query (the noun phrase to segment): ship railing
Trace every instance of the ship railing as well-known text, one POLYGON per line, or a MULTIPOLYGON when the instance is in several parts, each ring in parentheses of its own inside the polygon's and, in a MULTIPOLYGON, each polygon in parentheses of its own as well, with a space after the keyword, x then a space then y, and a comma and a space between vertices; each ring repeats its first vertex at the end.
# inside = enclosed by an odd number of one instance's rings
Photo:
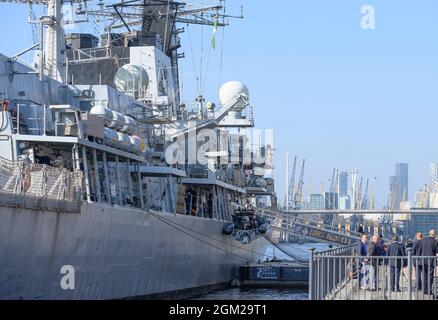
POLYGON ((413 256, 411 247, 406 250, 406 256, 359 256, 355 254, 357 244, 315 253, 312 248, 309 260, 309 299, 314 300, 430 300, 437 299, 438 287, 437 256, 413 256))
POLYGON ((35 164, 27 160, 21 160, 17 162, 13 162, 0 158, 0 205, 13 207, 61 212, 79 212, 82 200, 83 180, 83 175, 81 171, 73 172, 63 168, 52 167, 47 165, 35 164))
POLYGON ((254 123, 254 120, 253 109, 251 105, 248 105, 242 112, 241 114, 243 119, 247 119, 251 124, 253 127, 254 123))
POLYGON ((51 112, 46 105, 32 104, 21 103, 17 103, 15 107, 13 108, 11 113, 13 126, 12 131, 15 134, 43 135, 45 135, 50 128, 47 126, 47 122, 51 120, 51 112), (29 108, 32 108, 33 115, 29 115, 29 108))
POLYGON ((117 57, 113 55, 112 51, 112 47, 108 46, 107 47, 80 49, 78 48, 72 49, 72 58, 67 62, 71 65, 81 63, 92 62, 100 60, 107 60, 111 59, 124 60, 129 60, 129 58, 117 57))

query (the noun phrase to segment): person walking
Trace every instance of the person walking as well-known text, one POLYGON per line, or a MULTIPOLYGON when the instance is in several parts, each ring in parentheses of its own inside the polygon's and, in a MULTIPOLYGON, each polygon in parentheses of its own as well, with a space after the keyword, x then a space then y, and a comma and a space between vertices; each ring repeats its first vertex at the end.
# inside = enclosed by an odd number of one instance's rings
MULTIPOLYGON (((406 266, 406 261, 403 259, 397 258, 399 259, 390 259, 389 263, 390 269, 390 287, 392 291, 400 292, 400 283, 401 269, 406 266)), ((387 256, 394 257, 405 257, 406 255, 405 249, 402 243, 400 243, 397 235, 392 235, 392 243, 388 246, 387 256)))
POLYGON ((366 257, 368 253, 368 243, 367 245, 368 240, 368 236, 364 233, 361 237, 361 241, 359 242, 356 250, 356 254, 359 258, 358 259, 358 266, 357 270, 358 278, 359 289, 361 288, 363 277, 365 273, 365 267, 366 262, 363 257, 366 257))
MULTIPOLYGON (((434 295, 433 290, 434 272, 436 264, 436 258, 422 258, 422 265, 424 278, 423 285, 423 291, 425 294, 434 295)), ((433 229, 429 231, 429 236, 423 239, 421 243, 421 253, 422 257, 435 257, 438 252, 438 244, 436 239, 436 231, 433 229)))
MULTIPOLYGON (((417 291, 422 290, 422 282, 423 284, 422 277, 423 277, 422 272, 422 262, 420 258, 416 258, 413 262, 415 270, 416 283, 416 287, 417 291)), ((422 245, 423 235, 421 232, 417 232, 416 235, 416 239, 413 243, 412 251, 412 255, 415 257, 421 257, 422 255, 422 245)))

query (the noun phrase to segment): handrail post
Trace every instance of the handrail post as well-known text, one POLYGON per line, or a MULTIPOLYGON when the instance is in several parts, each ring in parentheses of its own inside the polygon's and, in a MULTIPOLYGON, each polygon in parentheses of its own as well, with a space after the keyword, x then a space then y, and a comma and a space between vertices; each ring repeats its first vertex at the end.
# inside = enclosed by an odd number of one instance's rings
POLYGON ((19 135, 20 133, 20 104, 17 104, 17 109, 16 107, 17 112, 16 125, 17 125, 16 134, 19 135))
POLYGON ((313 268, 314 252, 315 248, 311 248, 310 250, 309 265, 309 300, 313 300, 314 299, 313 290, 313 268))
POLYGON ((412 248, 407 248, 408 258, 408 300, 412 300, 412 248))

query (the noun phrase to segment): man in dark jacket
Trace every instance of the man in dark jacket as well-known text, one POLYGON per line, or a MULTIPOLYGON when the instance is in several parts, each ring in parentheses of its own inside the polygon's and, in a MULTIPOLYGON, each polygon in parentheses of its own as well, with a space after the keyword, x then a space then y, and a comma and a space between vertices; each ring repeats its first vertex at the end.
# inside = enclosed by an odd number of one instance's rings
MULTIPOLYGON (((414 259, 413 264, 415 269, 416 281, 416 288, 418 291, 422 289, 422 264, 421 259, 416 258, 418 259, 414 259)), ((423 235, 421 232, 417 232, 416 235, 416 239, 413 244, 412 251, 412 255, 415 257, 421 257, 422 255, 422 249, 421 244, 422 246, 423 235)))
POLYGON ((373 268, 374 274, 374 280, 373 278, 374 283, 373 290, 377 290, 378 289, 378 285, 377 281, 378 277, 379 259, 376 257, 380 256, 378 245, 380 238, 378 235, 374 235, 368 247, 368 257, 374 257, 370 259, 370 264, 373 268))
MULTIPOLYGON (((380 255, 378 246, 379 240, 380 239, 378 235, 374 235, 369 245, 368 246, 368 256, 371 257, 376 257, 380 255)), ((371 264, 372 265, 374 266, 375 265, 378 263, 377 259, 372 259, 371 264)))
MULTIPOLYGON (((423 286, 423 292, 426 294, 433 294, 433 290, 434 272, 436 264, 436 258, 431 258, 427 259, 423 258, 422 264, 423 270, 424 279, 423 286)), ((438 244, 436 238, 436 233, 433 229, 429 231, 429 237, 423 238, 421 245, 421 252, 423 257, 434 257, 438 254, 438 244)))
POLYGON ((383 238, 383 236, 381 235, 379 235, 379 239, 377 243, 377 249, 380 257, 381 256, 385 256, 386 254, 385 247, 384 249, 385 244, 383 238))
MULTIPOLYGON (((401 271, 402 267, 405 267, 405 259, 390 259, 389 263, 390 269, 390 286, 392 291, 400 291, 400 281, 401 271)), ((400 243, 397 235, 393 235, 392 238, 393 243, 389 245, 386 255, 392 257, 405 257, 406 255, 404 246, 400 243)))
POLYGON ((365 262, 363 258, 363 257, 367 256, 368 252, 368 247, 367 240, 368 242, 368 237, 365 233, 361 236, 361 240, 358 244, 356 251, 356 255, 362 258, 358 258, 358 263, 357 272, 358 276, 359 288, 361 287, 362 276, 362 268, 365 262))

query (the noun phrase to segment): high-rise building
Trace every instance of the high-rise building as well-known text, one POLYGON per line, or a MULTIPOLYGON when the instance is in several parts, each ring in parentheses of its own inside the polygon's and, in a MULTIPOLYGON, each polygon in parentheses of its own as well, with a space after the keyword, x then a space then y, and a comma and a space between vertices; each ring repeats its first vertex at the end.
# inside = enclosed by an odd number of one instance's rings
POLYGON ((400 184, 400 180, 398 176, 390 176, 389 179, 389 193, 388 204, 388 208, 395 209, 399 209, 400 205, 400 200, 398 196, 399 194, 400 184))
POLYGON ((430 178, 429 187, 431 192, 438 192, 438 163, 431 163, 429 167, 429 180, 430 178))
POLYGON ((324 208, 324 196, 321 194, 310 194, 308 197, 308 208, 311 210, 323 210, 324 208))
POLYGON ((396 164, 396 176, 398 176, 400 180, 399 198, 400 200, 399 202, 403 201, 407 201, 409 200, 408 185, 408 164, 406 163, 400 163, 396 164))
POLYGON ((389 208, 396 209, 400 209, 400 203, 403 202, 408 201, 409 198, 408 193, 408 164, 404 163, 397 163, 395 170, 395 175, 389 177, 389 198, 388 204, 389 208))
POLYGON ((350 201, 350 207, 351 209, 355 209, 357 205, 356 200, 358 185, 358 170, 349 172, 349 176, 351 179, 350 181, 348 194, 350 201))
POLYGON ((339 209, 341 210, 345 210, 350 209, 350 199, 348 195, 346 196, 340 196, 339 199, 339 209))
POLYGON ((349 195, 348 194, 348 172, 344 171, 340 172, 339 173, 339 195, 340 197, 349 195))
POLYGON ((327 192, 326 191, 324 195, 325 201, 325 209, 338 209, 338 197, 337 193, 327 192))

